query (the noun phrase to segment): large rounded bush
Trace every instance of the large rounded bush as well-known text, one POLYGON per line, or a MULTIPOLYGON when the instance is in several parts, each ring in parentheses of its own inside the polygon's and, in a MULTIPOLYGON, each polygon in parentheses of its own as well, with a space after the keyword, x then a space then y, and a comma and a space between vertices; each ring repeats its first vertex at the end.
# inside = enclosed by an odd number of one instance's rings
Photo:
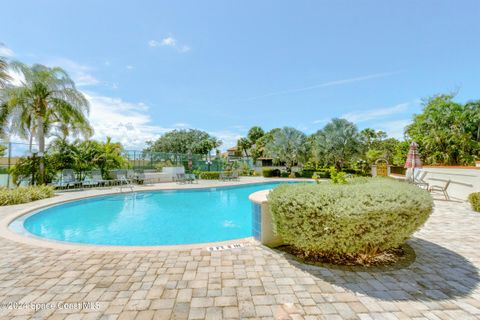
POLYGON ((345 185, 326 183, 314 185, 282 185, 272 191, 269 195, 268 199, 272 214, 275 231, 282 237, 283 241, 306 255, 340 256, 345 255, 363 255, 372 256, 387 250, 399 247, 408 238, 426 221, 432 211, 433 205, 432 199, 428 192, 410 184, 386 178, 358 178, 345 185))

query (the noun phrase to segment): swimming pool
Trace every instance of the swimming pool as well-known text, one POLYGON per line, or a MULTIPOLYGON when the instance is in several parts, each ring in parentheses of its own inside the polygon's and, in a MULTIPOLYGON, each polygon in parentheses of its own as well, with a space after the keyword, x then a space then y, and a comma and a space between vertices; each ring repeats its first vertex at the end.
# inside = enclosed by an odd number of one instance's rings
POLYGON ((112 195, 80 200, 49 207, 27 217, 23 222, 24 229, 37 236, 49 239, 77 243, 102 245, 141 246, 185 244, 222 241, 243 238, 252 236, 252 215, 251 204, 247 197, 253 192, 275 188, 282 182, 267 183, 217 188, 162 191, 154 191, 112 195))

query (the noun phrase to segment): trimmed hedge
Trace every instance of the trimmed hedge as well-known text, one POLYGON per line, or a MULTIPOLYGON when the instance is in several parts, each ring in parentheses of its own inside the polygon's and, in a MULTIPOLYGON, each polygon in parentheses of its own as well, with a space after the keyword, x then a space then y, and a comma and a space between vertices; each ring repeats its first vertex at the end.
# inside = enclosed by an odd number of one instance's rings
POLYGON ((50 186, 28 186, 24 187, 19 187, 12 189, 0 188, 0 206, 12 205, 17 204, 25 203, 50 197, 54 196, 54 188, 50 186))
POLYGON ((281 171, 278 169, 264 168, 262 171, 263 178, 264 177, 280 177, 281 175, 281 171))
POLYGON ((222 171, 224 172, 216 171, 205 171, 199 173, 199 177, 200 179, 209 180, 219 180, 220 178, 220 173, 223 173, 228 175, 232 173, 232 171, 222 171))
POLYGON ((290 245, 307 256, 312 255, 335 256, 351 256, 362 255, 373 256, 383 251, 398 247, 402 244, 428 219, 433 207, 433 201, 428 192, 412 185, 385 178, 353 178, 351 183, 344 185, 331 183, 290 185, 282 185, 274 189, 268 196, 275 232, 280 235, 285 243, 290 245))
POLYGON ((471 193, 468 198, 469 201, 471 205, 473 210, 479 212, 480 212, 480 192, 474 192, 476 193, 471 193))

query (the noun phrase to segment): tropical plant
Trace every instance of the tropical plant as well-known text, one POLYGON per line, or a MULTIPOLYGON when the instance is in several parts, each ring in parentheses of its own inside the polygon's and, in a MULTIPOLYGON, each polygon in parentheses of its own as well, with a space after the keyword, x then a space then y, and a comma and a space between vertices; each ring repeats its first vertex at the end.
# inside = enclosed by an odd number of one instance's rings
POLYGON ((265 134, 264 130, 260 127, 259 126, 255 126, 251 128, 250 128, 247 135, 248 140, 250 141, 253 146, 257 141, 259 139, 265 135, 265 134))
POLYGON ((74 83, 63 69, 56 67, 51 68, 37 64, 30 67, 19 62, 11 63, 13 68, 20 72, 24 78, 20 86, 4 88, 5 100, 0 107, 0 133, 4 133, 8 123, 21 136, 26 135, 25 131, 28 127, 31 135, 34 129, 39 148, 39 183, 45 183, 45 163, 43 155, 45 154, 45 139, 56 131, 75 133, 80 133, 87 137, 91 135, 92 131, 87 118, 89 107, 88 101, 81 92, 77 90, 74 83))
MULTIPOLYGON (((14 166, 10 168, 10 172, 14 184, 19 185, 25 183, 31 185, 38 184, 40 177, 40 170, 39 165, 40 158, 35 156, 31 156, 29 157, 25 157, 18 159, 14 166)), ((54 178, 56 171, 51 158, 48 154, 44 156, 44 182, 46 183, 51 182, 54 178)))
POLYGON ((237 142, 237 148, 246 156, 244 157, 249 157, 249 153, 248 152, 252 145, 251 141, 247 138, 239 138, 237 142))
POLYGON ((272 214, 274 230, 286 244, 293 246, 302 256, 312 256, 334 261, 351 260, 367 260, 387 250, 398 248, 427 220, 433 209, 433 201, 428 192, 411 185, 384 178, 354 178, 351 183, 342 185, 325 183, 315 184, 283 185, 276 188, 268 195, 268 201, 272 214))
POLYGON ((273 138, 273 135, 280 130, 282 129, 279 128, 274 128, 257 139, 256 138, 255 143, 250 150, 251 156, 255 162, 258 158, 265 157, 266 155, 266 145, 267 145, 272 142, 273 138))
POLYGON ((3 157, 5 154, 5 152, 7 148, 5 145, 0 144, 0 157, 3 157))
POLYGON ((266 146, 266 154, 271 157, 277 162, 284 164, 288 173, 290 173, 293 166, 305 162, 309 152, 309 148, 306 135, 299 130, 289 127, 285 127, 272 134, 272 139, 266 146))
POLYGON ((5 188, 0 188, 0 206, 19 204, 47 198, 54 196, 54 191, 53 187, 49 186, 28 186, 24 187, 20 187, 11 189, 5 188))
POLYGON ((339 170, 340 170, 350 161, 361 155, 362 146, 361 137, 355 124, 352 123, 344 119, 334 118, 321 130, 317 131, 312 137, 312 150, 314 160, 328 166, 333 165, 339 170))
POLYGON ((123 149, 121 143, 112 143, 110 137, 107 137, 106 142, 99 145, 99 150, 95 155, 93 159, 93 163, 101 170, 102 174, 105 178, 109 178, 109 171, 114 169, 121 168, 125 168, 129 166, 128 162, 122 155, 122 151, 123 149))
POLYGON ((7 84, 7 82, 11 80, 11 78, 7 71, 8 65, 7 61, 4 58, 0 57, 0 88, 4 88, 7 84))
POLYGON ((221 141, 204 131, 193 129, 189 129, 187 130, 174 130, 166 133, 155 141, 148 141, 147 146, 144 150, 144 152, 159 152, 183 154, 206 154, 221 145, 221 141))
POLYGON ((331 181, 335 184, 346 184, 347 182, 346 178, 346 174, 345 172, 337 171, 337 169, 333 166, 329 169, 331 181))
POLYGON ((471 102, 464 105, 453 101, 454 94, 441 94, 424 100, 422 113, 415 115, 412 123, 406 129, 406 135, 418 143, 421 156, 426 164, 456 165, 466 165, 473 164, 475 157, 480 156, 480 102, 471 102))

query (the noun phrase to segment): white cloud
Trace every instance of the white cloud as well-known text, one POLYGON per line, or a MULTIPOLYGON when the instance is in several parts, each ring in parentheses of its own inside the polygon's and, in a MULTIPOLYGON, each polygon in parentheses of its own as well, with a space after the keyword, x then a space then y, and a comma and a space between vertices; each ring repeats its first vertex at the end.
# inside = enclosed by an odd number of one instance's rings
POLYGON ((176 123, 172 126, 179 128, 186 128, 190 127, 190 124, 181 122, 177 123, 176 123))
POLYGON ((169 36, 164 38, 160 41, 154 40, 153 39, 148 42, 148 45, 153 48, 162 46, 165 47, 169 47, 173 48, 178 51, 178 52, 183 53, 187 52, 191 50, 191 47, 187 45, 183 44, 179 44, 177 40, 173 36, 169 36))
POLYGON ((316 124, 321 124, 326 123, 331 119, 317 119, 319 120, 315 120, 311 123, 316 124))
POLYGON ((107 136, 111 136, 113 141, 121 142, 125 149, 140 150, 145 146, 145 142, 149 140, 155 140, 162 134, 173 129, 167 128, 152 124, 152 119, 148 113, 149 107, 142 103, 135 103, 127 102, 121 99, 98 95, 93 93, 84 93, 90 103, 91 108, 89 119, 95 131, 93 139, 105 140, 107 136))
POLYGON ((350 78, 331 81, 304 87, 279 91, 272 92, 248 98, 236 102, 246 102, 264 98, 274 96, 295 93, 328 87, 343 85, 360 82, 371 80, 375 79, 388 77, 402 72, 400 71, 390 72, 371 74, 350 78))
POLYGON ((229 148, 237 145, 237 140, 246 135, 242 134, 238 133, 240 132, 235 132, 227 130, 221 130, 219 131, 211 131, 208 133, 222 141, 222 144, 219 149, 221 150, 225 150, 229 148))
POLYGON ((411 119, 402 119, 400 120, 395 120, 378 123, 373 126, 376 130, 380 130, 384 131, 389 135, 387 136, 391 137, 403 140, 404 136, 404 128, 411 123, 411 119))
POLYGON ((174 47, 178 44, 177 43, 176 39, 170 36, 163 39, 162 38, 161 45, 164 46, 169 46, 174 47))
POLYGON ((161 43, 155 40, 150 40, 148 43, 149 46, 152 47, 157 47, 161 45, 161 43))
POLYGON ((58 58, 48 62, 47 65, 52 66, 57 66, 61 67, 66 70, 75 82, 77 86, 91 86, 96 85, 101 82, 91 74, 93 72, 93 68, 89 66, 81 64, 69 59, 65 58, 58 58))
POLYGON ((407 110, 410 104, 411 103, 403 103, 390 107, 369 110, 363 111, 346 113, 340 117, 355 123, 363 122, 379 118, 385 117, 396 114, 401 113, 407 110))
POLYGON ((0 42, 0 56, 7 57, 7 58, 15 56, 13 50, 8 47, 3 43, 0 42))
POLYGON ((130 65, 128 65, 127 64, 126 69, 130 70, 134 69, 134 66, 130 65))

